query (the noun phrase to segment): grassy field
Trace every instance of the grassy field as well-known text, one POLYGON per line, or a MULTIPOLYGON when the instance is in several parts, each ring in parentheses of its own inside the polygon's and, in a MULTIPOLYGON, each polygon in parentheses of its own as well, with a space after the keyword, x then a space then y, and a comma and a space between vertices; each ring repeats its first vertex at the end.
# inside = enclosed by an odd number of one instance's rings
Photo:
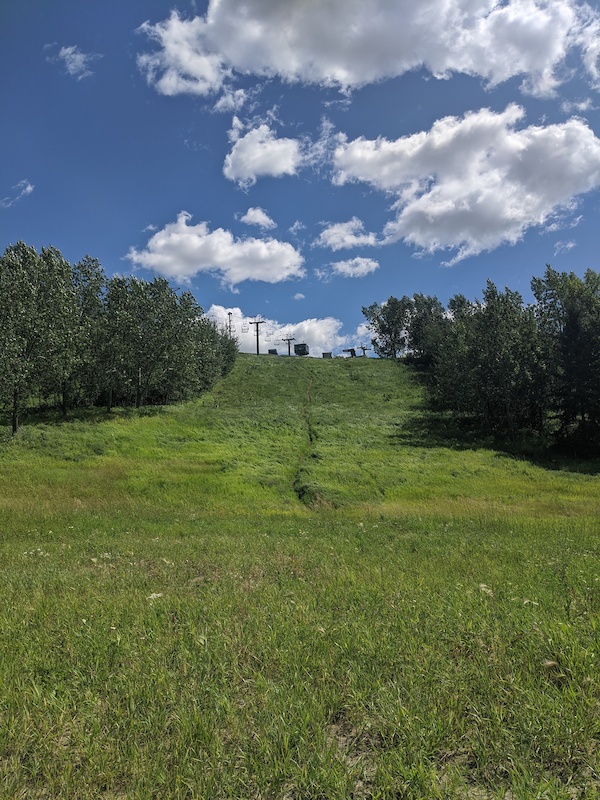
POLYGON ((5 427, 0 438, 0 798, 208 798, 307 800, 462 798, 466 800, 587 800, 600 797, 600 583, 599 576, 600 462, 527 460, 463 436, 423 408, 420 388, 407 368, 372 359, 333 360, 240 356, 232 374, 207 396, 179 407, 88 413, 66 423, 46 417, 27 421, 14 440, 5 427))

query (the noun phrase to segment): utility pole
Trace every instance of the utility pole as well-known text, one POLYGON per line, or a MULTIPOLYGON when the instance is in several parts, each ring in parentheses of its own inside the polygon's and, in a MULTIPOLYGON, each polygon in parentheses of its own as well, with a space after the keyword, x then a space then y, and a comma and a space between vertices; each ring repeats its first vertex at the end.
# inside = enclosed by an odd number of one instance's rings
POLYGON ((295 337, 282 337, 282 342, 287 342, 288 348, 288 356, 292 355, 291 354, 291 341, 295 341, 295 337))
POLYGON ((256 353, 258 356, 260 352, 259 349, 259 328, 260 324, 265 324, 266 320, 262 320, 258 319, 254 321, 250 321, 249 325, 250 324, 256 326, 256 353))
POLYGON ((228 325, 229 335, 231 339, 232 333, 232 316, 233 312, 229 310, 228 315, 228 325))

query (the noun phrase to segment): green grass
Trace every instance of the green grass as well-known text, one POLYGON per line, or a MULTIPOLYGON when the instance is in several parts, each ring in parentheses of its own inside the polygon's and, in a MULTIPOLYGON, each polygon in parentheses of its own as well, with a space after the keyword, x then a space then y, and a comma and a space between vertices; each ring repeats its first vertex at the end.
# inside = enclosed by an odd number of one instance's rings
POLYGON ((420 389, 409 371, 389 362, 364 359, 328 361, 242 356, 229 378, 197 402, 171 408, 87 414, 65 423, 45 417, 0 441, 0 631, 0 798, 276 798, 283 800, 466 798, 574 800, 599 797, 600 694, 598 661, 600 625, 598 462, 561 461, 549 467, 461 439, 423 408, 420 389))

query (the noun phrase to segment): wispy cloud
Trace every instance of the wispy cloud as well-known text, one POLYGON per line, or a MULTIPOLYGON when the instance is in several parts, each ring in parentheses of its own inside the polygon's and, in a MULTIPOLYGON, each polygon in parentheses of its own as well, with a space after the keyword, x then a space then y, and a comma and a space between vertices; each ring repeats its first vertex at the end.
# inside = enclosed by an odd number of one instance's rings
POLYGON ((578 114, 584 114, 589 111, 596 110, 596 109, 591 98, 587 98, 575 101, 565 100, 561 103, 561 109, 564 113, 569 114, 575 113, 578 114))
POLYGON ((568 252, 577 246, 575 241, 569 240, 571 241, 557 241, 554 246, 554 255, 557 255, 561 253, 566 253, 568 252))
POLYGON ((233 90, 229 88, 226 88, 213 107, 213 111, 221 113, 230 113, 240 111, 246 102, 248 94, 245 90, 241 89, 233 90))
MULTIPOLYGON (((63 46, 56 54, 49 56, 47 60, 51 62, 58 62, 62 63, 67 74, 79 81, 94 74, 90 67, 95 61, 103 57, 101 54, 93 53, 85 53, 75 45, 70 46, 63 46)), ((56 45, 47 45, 45 49, 53 49, 56 45)))
POLYGON ((22 180, 12 187, 12 195, 11 195, 0 200, 0 208, 8 208, 12 206, 24 197, 32 193, 34 189, 34 185, 27 180, 22 180))

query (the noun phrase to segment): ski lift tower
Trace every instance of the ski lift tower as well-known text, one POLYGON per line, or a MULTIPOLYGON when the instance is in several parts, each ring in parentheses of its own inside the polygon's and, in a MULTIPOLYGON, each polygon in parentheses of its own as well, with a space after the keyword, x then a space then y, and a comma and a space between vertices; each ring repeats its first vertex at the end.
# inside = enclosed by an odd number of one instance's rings
POLYGON ((287 343, 288 347, 288 356, 291 356, 291 341, 295 341, 295 337, 282 337, 282 341, 287 343))
POLYGON ((259 345, 259 327, 261 324, 265 324, 266 320, 258 319, 254 321, 250 321, 249 325, 250 324, 255 326, 256 336, 256 354, 258 355, 260 354, 259 345))

